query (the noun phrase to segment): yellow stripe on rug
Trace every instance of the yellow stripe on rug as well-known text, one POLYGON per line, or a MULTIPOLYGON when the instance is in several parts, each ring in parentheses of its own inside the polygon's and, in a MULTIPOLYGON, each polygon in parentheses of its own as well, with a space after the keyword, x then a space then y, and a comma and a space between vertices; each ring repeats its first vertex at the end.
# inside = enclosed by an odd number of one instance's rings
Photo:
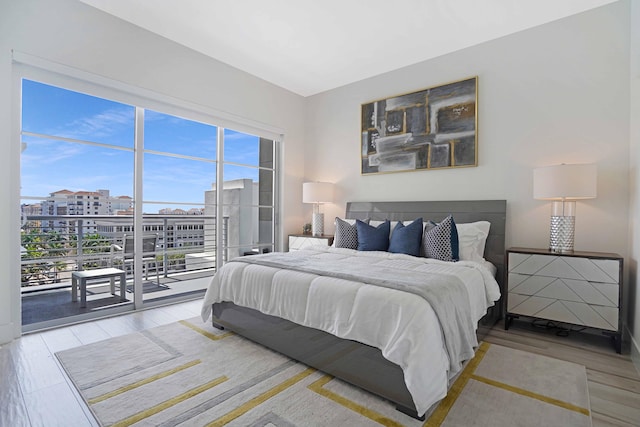
POLYGON ((88 404, 95 404, 113 397, 152 382, 166 377, 201 363, 201 360, 195 360, 185 364, 163 372, 157 374, 142 380, 133 383, 97 397, 88 400, 88 404))
POLYGON ((479 347, 474 358, 469 361, 467 365, 449 390, 446 397, 440 403, 437 408, 429 418, 424 425, 426 427, 439 427, 444 421, 457 399, 460 395, 477 367, 485 356, 490 346, 488 343, 483 342, 479 347))
POLYGON ((325 376, 316 381, 308 386, 309 389, 349 409, 374 421, 384 426, 391 427, 403 427, 401 424, 372 410, 367 408, 352 401, 329 390, 324 389, 323 386, 333 379, 333 377, 329 375, 325 375, 325 376))
POLYGON ((489 343, 483 342, 478 349, 475 356, 467 365, 454 383, 447 395, 440 403, 429 419, 425 422, 424 427, 440 427, 446 418, 449 412, 464 389, 469 380, 474 380, 514 393, 531 398, 588 416, 590 416, 590 411, 579 406, 517 387, 474 374, 490 347, 489 343))
POLYGON ((179 323, 215 341, 223 339, 230 336, 234 335, 234 332, 229 332, 219 335, 213 334, 203 329, 196 326, 191 323, 184 320, 180 320, 179 323))
POLYGON ((169 408, 192 397, 212 388, 228 380, 227 376, 222 376, 211 381, 172 398, 150 408, 133 415, 112 425, 114 427, 125 427, 129 426, 169 408))
POLYGON ((536 393, 513 386, 487 378, 475 375, 472 375, 471 378, 477 381, 515 393, 557 406, 562 408, 580 413, 589 417, 590 413, 589 410, 573 404, 549 397, 536 393))
POLYGON ((207 427, 214 427, 223 426, 244 414, 255 407, 263 403, 272 397, 287 389, 316 371, 314 368, 307 368, 307 369, 291 378, 275 386, 269 390, 256 397, 207 425, 207 427))

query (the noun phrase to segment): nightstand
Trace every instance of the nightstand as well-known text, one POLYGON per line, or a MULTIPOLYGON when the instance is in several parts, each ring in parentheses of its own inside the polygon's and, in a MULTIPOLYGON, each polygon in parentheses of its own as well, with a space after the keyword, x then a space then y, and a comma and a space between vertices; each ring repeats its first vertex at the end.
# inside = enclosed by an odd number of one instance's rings
POLYGON ((330 246, 333 244, 334 236, 328 235, 323 235, 317 236, 301 234, 294 234, 289 236, 289 251, 293 251, 312 248, 314 246, 330 246))
POLYGON ((507 281, 505 329, 508 329, 512 319, 522 316, 548 320, 597 329, 612 337, 616 351, 621 353, 621 311, 623 259, 618 254, 593 252, 554 253, 544 249, 518 248, 509 248, 507 252, 507 281))

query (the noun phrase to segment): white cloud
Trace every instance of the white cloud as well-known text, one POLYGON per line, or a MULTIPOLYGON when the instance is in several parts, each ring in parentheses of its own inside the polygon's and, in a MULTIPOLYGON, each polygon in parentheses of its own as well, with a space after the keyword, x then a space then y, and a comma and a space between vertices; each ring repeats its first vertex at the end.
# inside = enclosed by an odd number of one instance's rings
POLYGON ((133 133, 134 119, 133 108, 124 107, 111 109, 91 116, 81 118, 65 124, 60 128, 50 134, 63 136, 71 138, 100 142, 99 139, 112 136, 124 130, 131 129, 131 139, 129 145, 133 146, 133 133))

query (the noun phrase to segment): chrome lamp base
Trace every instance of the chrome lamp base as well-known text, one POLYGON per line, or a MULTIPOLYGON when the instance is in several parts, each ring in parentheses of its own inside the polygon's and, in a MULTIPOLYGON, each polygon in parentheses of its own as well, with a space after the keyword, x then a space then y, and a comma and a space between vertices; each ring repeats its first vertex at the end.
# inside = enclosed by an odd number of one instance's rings
POLYGON ((553 252, 566 253, 574 251, 575 218, 576 217, 560 216, 551 216, 550 243, 550 250, 553 252))
POLYGON ((313 213, 312 222, 312 235, 315 236, 322 236, 324 233, 324 213, 315 212, 313 213))
POLYGON ((575 221, 575 201, 553 202, 550 229, 550 251, 560 253, 570 253, 574 251, 575 221))

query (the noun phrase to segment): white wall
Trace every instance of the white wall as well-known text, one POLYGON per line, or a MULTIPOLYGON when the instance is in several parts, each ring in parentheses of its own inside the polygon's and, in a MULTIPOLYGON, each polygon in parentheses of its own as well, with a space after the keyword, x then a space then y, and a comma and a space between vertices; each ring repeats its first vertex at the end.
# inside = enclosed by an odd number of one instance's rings
POLYGON ((0 0, 0 142, 6 155, 0 156, 0 222, 0 337, 0 344, 20 334, 19 263, 19 222, 18 218, 19 192, 19 141, 14 138, 11 130, 18 117, 12 116, 12 49, 162 94, 171 96, 282 129, 285 133, 284 154, 283 207, 288 214, 283 221, 284 234, 297 231, 302 220, 301 187, 303 172, 303 114, 306 100, 299 96, 129 24, 74 0, 0 0))
POLYGON ((627 263, 629 269, 628 306, 630 315, 629 322, 632 333, 631 354, 638 372, 640 372, 640 293, 638 289, 638 259, 640 255, 640 128, 640 2, 632 0, 631 5, 630 87, 630 116, 631 120, 630 145, 630 200, 629 255, 627 263))
MULTIPOLYGON (((507 246, 544 247, 548 246, 550 202, 534 200, 532 194, 532 171, 535 167, 563 163, 596 163, 598 167, 598 198, 577 203, 575 250, 615 252, 628 257, 629 186, 629 3, 622 1, 597 9, 339 88, 308 98, 306 128, 305 175, 308 180, 334 181, 339 187, 337 204, 324 206, 326 218, 342 214, 347 200, 428 200, 507 199, 507 246), (360 105, 369 101, 409 92, 465 78, 478 75, 479 89, 478 101, 479 167, 360 176, 360 105)), ((332 230, 331 220, 327 220, 328 231, 332 230)), ((380 52, 380 61, 384 60, 385 52, 380 52)))

